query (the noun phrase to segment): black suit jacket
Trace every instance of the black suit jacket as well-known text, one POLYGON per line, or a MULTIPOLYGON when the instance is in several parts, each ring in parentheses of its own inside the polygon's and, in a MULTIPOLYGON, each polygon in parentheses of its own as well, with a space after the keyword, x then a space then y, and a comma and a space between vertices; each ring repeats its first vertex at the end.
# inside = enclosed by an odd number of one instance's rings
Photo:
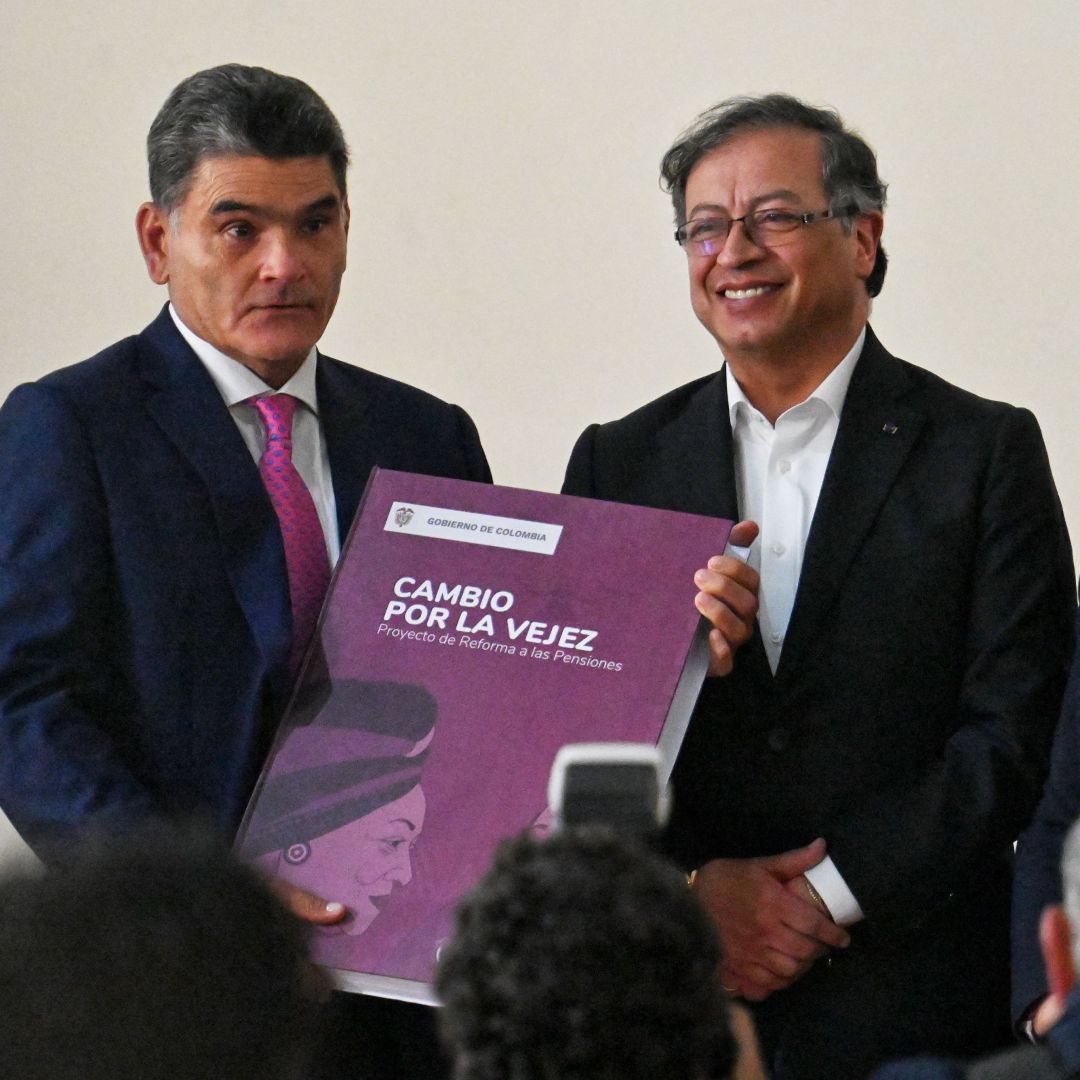
MULTIPOLYGON (((820 836, 866 915, 847 950, 756 1010, 778 1076, 859 1077, 887 1057, 929 1049, 974 1054, 1005 1037, 1010 846, 1037 800, 1070 648, 1075 596, 1068 538, 1037 423, 1027 411, 978 398, 886 353, 870 330, 854 372, 809 535, 795 605, 775 677, 757 635, 738 655, 731 677, 706 681, 677 764, 670 849, 688 868, 715 857, 761 856, 795 848, 820 836)), ((738 519, 726 382, 722 372, 674 391, 621 420, 585 430, 572 453, 565 492, 738 519)))
MULTIPOLYGON (((0 414, 0 803, 18 830, 39 852, 91 822, 118 824, 152 814, 199 813, 229 832, 238 822, 289 691, 290 614, 283 546, 278 523, 254 462, 210 377, 164 310, 146 330, 81 363, 14 390, 0 414)), ((343 539, 373 465, 475 480, 491 480, 474 425, 462 410, 401 383, 319 355, 317 393, 343 539)))

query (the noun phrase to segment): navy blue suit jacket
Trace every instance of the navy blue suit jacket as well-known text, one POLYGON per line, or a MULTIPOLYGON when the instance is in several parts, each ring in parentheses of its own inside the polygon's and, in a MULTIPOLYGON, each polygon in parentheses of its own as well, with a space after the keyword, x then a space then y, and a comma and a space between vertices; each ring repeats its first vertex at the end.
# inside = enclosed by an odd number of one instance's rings
MULTIPOLYGON (((1037 423, 1027 411, 978 398, 888 354, 870 330, 853 374, 807 542, 794 608, 775 677, 758 635, 739 652, 730 677, 706 680, 675 768, 670 850, 687 868, 717 857, 761 857, 802 846, 820 835, 866 915, 848 949, 755 1009, 765 1051, 777 1077, 858 1078, 888 1057, 925 1051, 974 1055, 1008 1037, 1008 920, 1012 842, 1032 811, 1041 787, 1070 651, 1075 592, 1068 538, 1037 423)), ((563 489, 569 493, 734 518, 739 516, 725 377, 721 372, 676 390, 620 420, 587 429, 574 449, 563 489)))
MULTIPOLYGON (((289 692, 290 613, 281 533, 254 462, 210 377, 164 311, 146 330, 85 361, 13 390, 0 414, 0 806, 39 853, 89 822, 120 824, 154 814, 202 814, 230 831, 239 819, 289 692)), ((319 355, 317 393, 343 539, 372 466, 484 481, 491 477, 475 428, 466 413, 414 388, 319 355)))
POLYGON ((1080 996, 1074 991, 1070 996, 1064 1016, 1049 1032, 1044 1043, 1038 1046, 1024 1045, 964 1066, 956 1062, 926 1058, 894 1063, 876 1072, 871 1080, 1076 1080, 1080 1075, 1080 996))

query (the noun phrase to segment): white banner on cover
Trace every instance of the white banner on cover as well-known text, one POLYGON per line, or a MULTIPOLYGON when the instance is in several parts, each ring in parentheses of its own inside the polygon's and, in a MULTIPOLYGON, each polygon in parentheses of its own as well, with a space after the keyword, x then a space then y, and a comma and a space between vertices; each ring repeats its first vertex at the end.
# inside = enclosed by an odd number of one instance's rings
POLYGON ((554 554, 560 539, 563 526, 555 524, 393 501, 383 531, 401 533, 549 555, 554 554))

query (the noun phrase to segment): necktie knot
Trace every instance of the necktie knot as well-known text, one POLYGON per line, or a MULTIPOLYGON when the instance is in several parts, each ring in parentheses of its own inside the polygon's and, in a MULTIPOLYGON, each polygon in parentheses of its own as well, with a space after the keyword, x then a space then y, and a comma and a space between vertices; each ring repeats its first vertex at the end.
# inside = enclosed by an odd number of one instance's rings
POLYGON ((291 443, 293 417, 298 404, 298 399, 288 394, 272 394, 251 399, 251 403, 260 415, 266 429, 267 442, 276 441, 291 443))

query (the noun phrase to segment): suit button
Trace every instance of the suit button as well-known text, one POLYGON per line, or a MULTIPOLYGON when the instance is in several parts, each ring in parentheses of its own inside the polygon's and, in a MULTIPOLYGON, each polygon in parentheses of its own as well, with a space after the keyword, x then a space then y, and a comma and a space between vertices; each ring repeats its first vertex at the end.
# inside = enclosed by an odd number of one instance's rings
POLYGON ((778 753, 782 752, 788 747, 790 740, 790 733, 788 729, 783 727, 778 727, 770 731, 767 740, 768 746, 774 751, 778 753))

